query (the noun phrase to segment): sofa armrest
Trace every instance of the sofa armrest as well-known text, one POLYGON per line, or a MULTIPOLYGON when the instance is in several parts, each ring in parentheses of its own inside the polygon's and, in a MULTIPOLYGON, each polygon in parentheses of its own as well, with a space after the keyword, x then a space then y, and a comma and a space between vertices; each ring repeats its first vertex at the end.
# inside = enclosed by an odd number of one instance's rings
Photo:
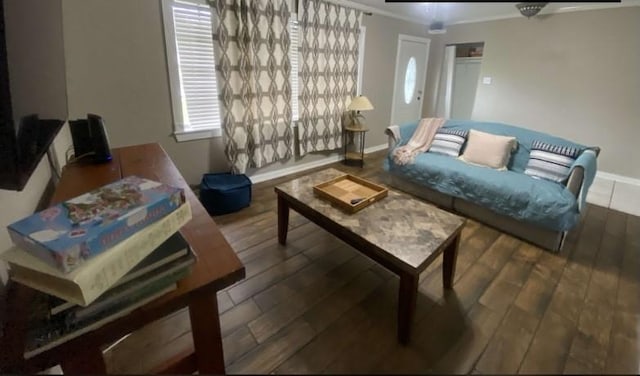
POLYGON ((597 157, 600 150, 597 146, 588 148, 580 154, 571 167, 571 170, 569 178, 567 182, 567 188, 575 195, 578 202, 578 210, 581 211, 586 207, 586 198, 588 190, 593 182, 597 171, 597 157))
POLYGON ((573 195, 578 198, 582 185, 584 181, 584 168, 581 166, 576 166, 571 172, 567 181, 566 186, 573 195))
POLYGON ((395 147, 400 146, 404 143, 410 140, 417 127, 419 121, 396 125, 392 125, 386 128, 385 132, 389 137, 389 148, 391 149, 395 147))
POLYGON ((400 142, 401 141, 401 137, 399 127, 398 125, 391 125, 385 129, 385 133, 388 137, 388 149, 391 150, 395 148, 400 142))

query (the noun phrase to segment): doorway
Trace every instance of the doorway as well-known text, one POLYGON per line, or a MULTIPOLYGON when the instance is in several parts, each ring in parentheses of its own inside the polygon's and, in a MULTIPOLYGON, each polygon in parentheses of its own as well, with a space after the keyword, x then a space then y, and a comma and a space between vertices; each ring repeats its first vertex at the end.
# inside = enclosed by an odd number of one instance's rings
POLYGON ((441 88, 438 99, 437 116, 454 119, 467 120, 471 120, 475 102, 476 94, 480 78, 480 74, 484 44, 483 42, 451 45, 446 46, 443 65, 441 88))
POLYGON ((423 94, 427 69, 430 41, 429 39, 400 34, 398 38, 398 43, 392 104, 391 119, 391 124, 402 124, 420 119, 422 114, 423 94))

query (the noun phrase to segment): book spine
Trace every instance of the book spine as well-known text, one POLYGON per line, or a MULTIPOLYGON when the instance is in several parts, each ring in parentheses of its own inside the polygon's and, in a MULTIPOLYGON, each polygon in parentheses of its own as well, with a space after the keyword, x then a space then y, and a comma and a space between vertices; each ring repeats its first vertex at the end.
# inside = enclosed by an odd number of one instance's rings
POLYGON ((91 303, 100 295, 112 286, 130 270, 190 220, 192 216, 189 204, 185 203, 178 209, 159 221, 156 226, 146 229, 117 244, 109 253, 110 257, 105 259, 98 270, 88 270, 78 275, 76 282, 82 291, 83 297, 82 302, 74 302, 80 305, 85 306, 91 303))
POLYGON ((186 265, 181 268, 172 272, 167 275, 162 275, 127 291, 120 295, 111 297, 103 302, 99 301, 87 307, 81 308, 79 307, 70 312, 66 322, 70 325, 81 323, 90 320, 106 311, 118 310, 121 307, 128 305, 139 300, 143 297, 166 287, 187 276, 191 269, 191 265, 186 265))
MULTIPOLYGON (((125 284, 143 275, 150 273, 159 268, 189 254, 191 252, 188 246, 181 251, 176 252, 151 265, 148 265, 142 269, 136 270, 140 264, 144 263, 144 260, 133 269, 125 274, 123 277, 110 287, 110 290, 125 284)), ((65 311, 66 310, 74 307, 77 305, 59 298, 56 296, 50 295, 51 305, 51 315, 55 315, 65 311)), ((97 305, 99 300, 93 303, 97 305)))
POLYGON ((28 336, 24 354, 25 359, 29 359, 41 353, 57 346, 90 331, 95 330, 130 313, 134 310, 145 305, 162 296, 177 289, 177 285, 175 283, 164 289, 159 291, 154 294, 139 300, 121 310, 115 312, 70 332, 67 332, 58 325, 51 325, 46 328, 29 329, 33 331, 28 336))

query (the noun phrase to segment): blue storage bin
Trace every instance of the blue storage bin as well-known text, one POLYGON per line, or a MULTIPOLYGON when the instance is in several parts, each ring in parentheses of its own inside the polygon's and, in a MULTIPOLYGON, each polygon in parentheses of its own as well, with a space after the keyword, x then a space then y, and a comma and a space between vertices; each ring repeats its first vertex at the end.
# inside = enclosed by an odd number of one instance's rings
POLYGON ((200 200, 207 211, 211 215, 220 215, 235 212, 250 205, 251 199, 251 181, 246 175, 242 174, 236 175, 228 173, 209 173, 203 175, 200 187, 200 200))

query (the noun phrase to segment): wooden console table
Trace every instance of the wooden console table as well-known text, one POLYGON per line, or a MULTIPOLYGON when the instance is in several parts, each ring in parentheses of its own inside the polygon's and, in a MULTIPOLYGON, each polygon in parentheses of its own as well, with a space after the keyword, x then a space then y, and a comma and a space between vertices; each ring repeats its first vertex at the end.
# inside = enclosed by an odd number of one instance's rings
POLYGON ((156 143, 113 149, 113 162, 97 165, 70 165, 65 170, 51 200, 52 205, 130 175, 135 175, 186 189, 186 197, 192 208, 193 218, 180 231, 197 255, 197 261, 191 274, 179 282, 176 290, 165 295, 123 317, 29 359, 24 359, 26 324, 30 303, 37 292, 17 283, 10 283, 7 302, 8 314, 3 337, 0 344, 0 370, 4 373, 33 373, 60 364, 65 374, 105 373, 106 369, 102 354, 101 347, 112 343, 125 335, 184 307, 188 307, 195 350, 189 354, 182 354, 168 361, 166 367, 157 372, 180 373, 190 373, 194 372, 223 374, 225 371, 216 292, 244 278, 245 270, 235 253, 163 149, 156 143))

